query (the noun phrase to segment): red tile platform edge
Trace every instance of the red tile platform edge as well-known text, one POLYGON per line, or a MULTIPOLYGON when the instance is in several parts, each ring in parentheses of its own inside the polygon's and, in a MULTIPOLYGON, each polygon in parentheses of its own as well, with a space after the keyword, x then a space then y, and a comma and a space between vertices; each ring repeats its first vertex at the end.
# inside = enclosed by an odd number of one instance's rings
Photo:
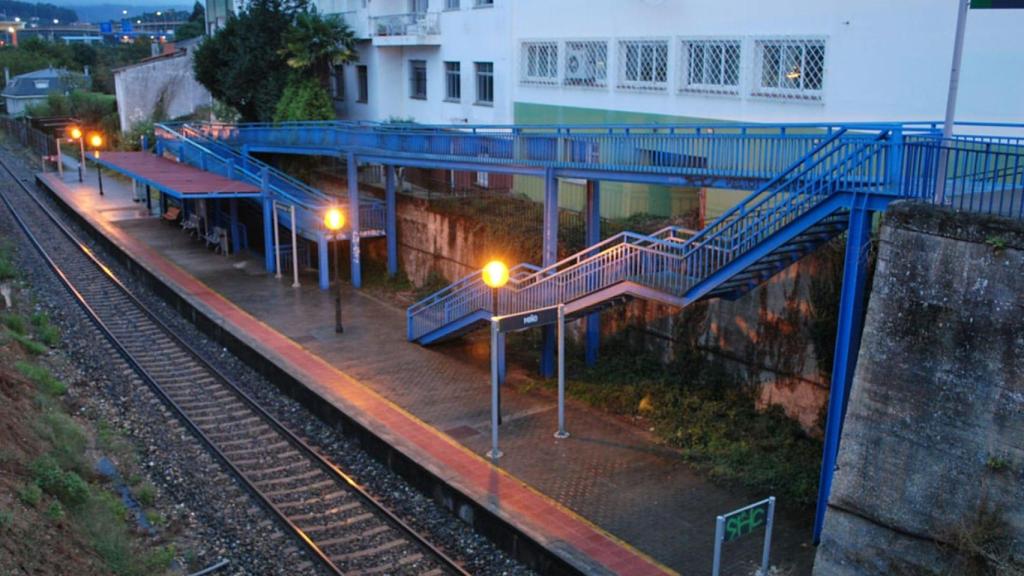
MULTIPOLYGON (((672 574, 676 573, 609 533, 466 448, 252 316, 151 248, 136 241, 126 233, 90 211, 78 212, 96 229, 102 232, 131 258, 214 319, 220 319, 224 328, 299 379, 312 391, 428 470, 584 572, 590 571, 598 566, 580 564, 581 558, 588 558, 606 570, 620 574, 637 575, 672 574), (495 502, 494 494, 500 494, 503 501, 495 502)), ((65 201, 71 203, 74 193, 54 175, 43 173, 36 177, 65 201)))

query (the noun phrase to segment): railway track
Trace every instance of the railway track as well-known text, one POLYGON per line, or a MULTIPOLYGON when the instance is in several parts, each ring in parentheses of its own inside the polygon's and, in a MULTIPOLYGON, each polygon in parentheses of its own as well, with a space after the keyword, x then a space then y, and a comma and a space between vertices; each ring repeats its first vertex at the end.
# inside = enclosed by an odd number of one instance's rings
POLYGON ((299 438, 263 408, 149 310, 50 209, 43 204, 2 157, 0 167, 11 179, 0 187, 0 197, 24 233, 92 321, 137 374, 273 516, 330 574, 373 574, 460 575, 469 573, 381 504, 347 474, 299 438))

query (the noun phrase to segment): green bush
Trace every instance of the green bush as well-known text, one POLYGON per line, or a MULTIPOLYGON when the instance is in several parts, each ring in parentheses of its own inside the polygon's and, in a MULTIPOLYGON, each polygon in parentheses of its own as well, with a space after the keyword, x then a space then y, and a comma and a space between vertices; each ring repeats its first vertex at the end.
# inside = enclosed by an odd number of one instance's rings
POLYGON ((18 341, 25 349, 28 352, 33 355, 41 355, 47 353, 47 347, 40 343, 33 340, 29 337, 24 335, 15 333, 13 336, 14 340, 18 341))
POLYGON ((34 480, 43 491, 55 497, 64 504, 72 508, 78 507, 86 503, 90 496, 90 489, 87 483, 75 472, 63 470, 56 460, 50 456, 43 456, 32 463, 31 468, 34 480))
POLYGON ((154 486, 146 481, 139 489, 136 495, 137 499, 141 505, 148 507, 154 504, 156 495, 154 486))
POLYGON ((34 508, 38 505, 42 497, 42 491, 38 484, 34 482, 29 482, 18 490, 18 497, 21 502, 27 506, 34 508))
POLYGON ((49 347, 54 348, 58 346, 60 341, 60 332, 56 327, 52 325, 46 313, 42 312, 38 312, 33 315, 31 319, 32 324, 35 328, 36 334, 40 341, 49 347))
POLYGON ((6 530, 10 528, 13 524, 14 517, 13 512, 4 510, 0 512, 0 530, 6 530))
POLYGON ((330 120, 336 118, 330 96, 324 88, 313 78, 302 78, 293 75, 286 86, 276 108, 273 119, 276 122, 297 121, 330 120))
POLYGON ((36 384, 38 390, 48 396, 56 397, 65 394, 67 390, 67 386, 61 381, 55 378, 47 368, 23 361, 19 361, 15 363, 15 368, 22 374, 36 384))
POLYGON ((62 519, 65 515, 64 509, 62 505, 57 501, 53 501, 47 509, 46 512, 46 516, 51 520, 56 521, 62 519))
POLYGON ((54 410, 45 413, 40 417, 35 426, 38 435, 49 442, 52 448, 51 455, 61 468, 88 475, 89 469, 85 456, 88 441, 85 433, 79 424, 64 412, 54 410))
POLYGON ((17 277, 17 272, 13 263, 10 258, 9 251, 6 246, 0 245, 0 281, 4 281, 13 279, 17 277))
POLYGON ((6 327, 13 332, 20 335, 24 335, 26 333, 27 327, 25 319, 21 316, 16 314, 5 314, 3 317, 3 322, 6 327))

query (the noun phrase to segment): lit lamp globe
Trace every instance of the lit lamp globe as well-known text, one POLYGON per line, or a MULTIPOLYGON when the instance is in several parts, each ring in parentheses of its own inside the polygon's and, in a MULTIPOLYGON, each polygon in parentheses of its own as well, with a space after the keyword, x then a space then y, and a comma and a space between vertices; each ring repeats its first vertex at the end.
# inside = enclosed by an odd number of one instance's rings
POLYGON ((495 260, 490 262, 485 265, 482 271, 482 277, 485 284, 494 289, 503 287, 509 281, 509 269, 503 262, 495 260))
POLYGON ((72 139, 77 140, 81 138, 82 138, 82 132, 80 128, 76 127, 72 127, 70 131, 70 135, 72 139))
POLYGON ((325 212, 324 219, 324 224, 327 229, 333 232, 337 232, 343 228, 345 224, 345 217, 343 212, 337 208, 330 208, 325 212))

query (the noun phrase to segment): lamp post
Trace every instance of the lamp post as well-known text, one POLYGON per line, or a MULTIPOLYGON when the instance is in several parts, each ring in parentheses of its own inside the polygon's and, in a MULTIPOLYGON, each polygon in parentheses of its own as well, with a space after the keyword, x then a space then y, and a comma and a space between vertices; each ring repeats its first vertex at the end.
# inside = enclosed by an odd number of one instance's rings
POLYGON ((75 126, 71 128, 69 133, 72 140, 78 140, 80 147, 81 157, 80 155, 79 174, 79 182, 82 183, 85 169, 85 158, 83 134, 82 130, 79 127, 75 126))
POLYGON ((338 207, 331 207, 325 212, 324 219, 324 226, 334 234, 335 244, 334 262, 336 283, 335 308, 335 332, 339 334, 343 333, 341 301, 341 283, 337 273, 338 269, 338 253, 340 250, 340 230, 345 226, 345 215, 338 207))
POLYGON ((90 145, 93 150, 94 157, 97 161, 97 167, 96 165, 98 181, 99 193, 103 197, 104 192, 101 167, 98 161, 100 157, 100 149, 104 142, 103 136, 99 133, 93 132, 95 133, 90 134, 89 139, 90 145))
POLYGON ((502 423, 501 410, 501 402, 499 384, 499 365, 498 358, 499 354, 498 297, 498 290, 509 281, 509 269, 503 262, 495 260, 486 264, 482 270, 482 279, 485 284, 492 289, 492 296, 491 309, 492 313, 491 326, 491 376, 492 398, 492 448, 487 455, 494 460, 500 458, 502 454, 498 447, 498 426, 502 423))

